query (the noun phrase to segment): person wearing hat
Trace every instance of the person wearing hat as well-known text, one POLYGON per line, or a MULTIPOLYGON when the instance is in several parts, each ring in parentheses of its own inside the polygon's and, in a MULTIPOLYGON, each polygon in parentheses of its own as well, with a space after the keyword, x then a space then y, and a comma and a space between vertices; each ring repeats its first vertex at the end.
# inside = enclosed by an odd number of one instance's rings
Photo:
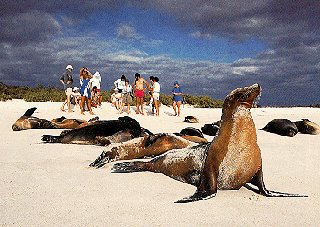
POLYGON ((183 99, 182 93, 183 95, 183 93, 178 81, 175 81, 174 84, 174 88, 172 89, 173 99, 173 107, 175 114, 174 116, 180 116, 180 109, 183 99))
MULTIPOLYGON (((66 100, 66 101, 68 108, 68 112, 72 112, 71 108, 70 99, 70 98, 72 94, 72 82, 73 84, 72 72, 73 68, 72 65, 67 65, 65 73, 60 77, 60 82, 63 84, 65 93, 67 97, 66 100)), ((64 102, 60 109, 65 112, 64 107, 65 102, 64 102)))

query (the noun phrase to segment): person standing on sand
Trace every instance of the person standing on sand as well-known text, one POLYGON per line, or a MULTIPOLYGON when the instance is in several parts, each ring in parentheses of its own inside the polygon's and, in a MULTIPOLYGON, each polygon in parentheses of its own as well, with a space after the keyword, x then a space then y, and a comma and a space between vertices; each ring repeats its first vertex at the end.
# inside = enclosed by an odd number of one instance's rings
POLYGON ((174 116, 180 116, 180 109, 183 99, 182 95, 183 93, 181 88, 177 80, 176 82, 175 80, 174 84, 174 88, 172 89, 173 99, 173 107, 175 114, 174 116))
POLYGON ((132 90, 132 86, 130 84, 128 79, 126 79, 125 83, 125 87, 123 89, 123 94, 122 111, 123 111, 125 103, 127 106, 127 112, 129 115, 131 111, 130 110, 130 104, 132 101, 132 96, 131 98, 132 90))
POLYGON ((133 85, 134 89, 134 93, 136 98, 136 114, 142 113, 140 114, 144 115, 143 110, 143 101, 145 88, 144 87, 144 83, 147 87, 149 91, 150 88, 148 82, 143 78, 141 77, 139 73, 136 73, 135 76, 135 81, 133 85), (139 109, 140 107, 140 111, 139 109))
MULTIPOLYGON (((60 82, 64 85, 64 89, 66 96, 67 96, 66 101, 68 108, 68 112, 72 112, 71 107, 70 100, 72 92, 72 85, 73 81, 72 74, 71 74, 73 69, 72 65, 67 65, 65 73, 60 77, 60 82)), ((64 108, 64 106, 65 102, 64 102, 60 109, 62 110, 60 111, 65 111, 64 108)))
POLYGON ((84 115, 84 107, 86 101, 87 105, 87 106, 91 115, 94 115, 93 111, 92 113, 91 102, 91 93, 92 89, 90 79, 93 77, 86 67, 84 67, 80 69, 80 82, 81 86, 80 90, 81 98, 81 107, 80 105, 81 114, 84 115))
POLYGON ((160 94, 160 87, 159 78, 157 77, 153 77, 151 81, 152 81, 152 96, 156 112, 155 113, 156 116, 159 116, 159 110, 160 94))

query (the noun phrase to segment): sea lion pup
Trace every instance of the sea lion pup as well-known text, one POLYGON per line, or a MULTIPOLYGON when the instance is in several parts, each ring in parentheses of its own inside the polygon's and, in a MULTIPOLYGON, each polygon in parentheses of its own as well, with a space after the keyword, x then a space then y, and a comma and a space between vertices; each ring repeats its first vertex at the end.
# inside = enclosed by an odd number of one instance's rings
POLYGON ((196 117, 192 116, 186 116, 184 122, 193 123, 198 123, 199 121, 196 117))
MULTIPOLYGON (((159 166, 154 165, 152 171, 158 171, 177 179, 181 179, 187 183, 191 183, 186 176, 190 173, 199 171, 199 169, 192 169, 195 167, 200 168, 200 175, 199 180, 194 181, 197 188, 196 194, 176 202, 181 203, 190 202, 204 199, 208 199, 215 196, 217 190, 231 190, 238 189, 249 183, 257 187, 260 194, 271 197, 301 197, 301 195, 292 194, 270 191, 266 189, 263 180, 261 153, 258 145, 255 126, 251 116, 250 110, 256 97, 260 94, 260 87, 257 83, 249 87, 239 88, 231 92, 224 101, 221 120, 221 127, 218 134, 207 148, 199 148, 205 155, 203 165, 194 165, 194 159, 199 157, 190 157, 186 160, 190 165, 183 165, 184 159, 175 159, 177 153, 170 158, 170 155, 165 154, 158 159, 165 159, 161 161, 155 161, 159 166), (163 165, 163 163, 170 163, 170 165, 163 165), (170 173, 170 169, 175 170, 170 173), (188 170, 183 168, 191 168, 188 170)), ((141 167, 139 163, 133 164, 123 163, 119 163, 114 166, 114 170, 120 172, 128 172, 136 170, 139 171, 148 169, 150 167, 141 167)), ((195 173, 192 179, 198 179, 195 173)), ((201 161, 201 152, 196 152, 198 153, 201 161)), ((181 151, 174 151, 179 153, 181 151)))
POLYGON ((263 130, 272 133, 274 133, 283 136, 287 136, 291 137, 295 136, 298 132, 298 128, 297 127, 294 123, 287 119, 275 119, 271 121, 261 130, 263 130))
POLYGON ((109 146, 107 151, 103 151, 101 155, 93 162, 88 166, 100 168, 107 163, 119 160, 126 160, 142 158, 148 157, 150 158, 164 153, 168 151, 168 150, 184 148, 195 145, 196 143, 178 136, 164 133, 160 133, 158 134, 150 135, 146 135, 142 137, 136 138, 120 144, 113 144, 109 146))
POLYGON ((92 124, 95 122, 99 121, 99 117, 97 117, 93 118, 88 121, 80 119, 68 119, 63 116, 62 117, 53 119, 50 121, 54 124, 56 128, 61 129, 74 129, 83 127, 89 125, 87 124, 92 124))
POLYGON ((307 119, 302 119, 302 121, 297 121, 293 123, 297 126, 299 132, 305 134, 317 135, 320 134, 320 126, 317 124, 307 119))
POLYGON ((206 124, 202 127, 201 128, 202 133, 210 136, 215 136, 217 133, 221 125, 221 121, 216 121, 218 122, 215 122, 211 124, 206 124))
POLYGON ((193 142, 198 143, 208 143, 207 139, 205 139, 201 131, 200 130, 193 127, 188 127, 181 130, 180 133, 173 133, 176 135, 193 142))
MULTIPOLYGON (((60 136, 44 135, 43 134, 42 141, 49 143, 53 143, 76 144, 89 144, 93 145, 95 144, 99 144, 99 137, 107 137, 112 136, 118 132, 117 136, 120 137, 122 132, 126 134, 126 136, 129 131, 131 138, 139 137, 142 133, 142 129, 137 121, 127 116, 119 117, 118 120, 103 121, 99 121, 99 123, 90 124, 84 127, 62 132, 60 136)), ((124 137, 127 138, 127 136, 124 137)))
POLYGON ((31 129, 55 129, 56 127, 53 123, 45 119, 40 119, 36 117, 33 117, 32 115, 37 108, 35 107, 28 109, 24 114, 24 115, 19 118, 12 126, 13 131, 17 131, 31 129))

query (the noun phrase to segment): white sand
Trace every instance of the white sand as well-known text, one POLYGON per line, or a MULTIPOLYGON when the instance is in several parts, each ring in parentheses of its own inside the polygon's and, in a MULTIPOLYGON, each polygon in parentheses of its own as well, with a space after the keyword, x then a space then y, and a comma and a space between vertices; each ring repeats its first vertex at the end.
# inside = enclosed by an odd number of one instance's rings
MULTIPOLYGON (((267 188, 284 192, 307 194, 309 198, 266 198, 244 188, 237 191, 218 191, 217 196, 209 200, 185 204, 175 204, 174 201, 193 194, 195 187, 174 180, 161 174, 147 173, 116 174, 110 172, 111 164, 99 170, 87 167, 103 151, 104 147, 79 145, 45 144, 41 142, 41 135, 46 134, 58 135, 61 130, 30 130, 13 132, 11 126, 29 107, 38 107, 34 116, 49 119, 64 116, 70 118, 90 118, 89 114, 81 117, 78 110, 70 114, 59 111, 60 103, 29 103, 19 100, 0 102, 1 118, 0 130, 1 134, 0 163, 0 226, 175 226, 319 226, 320 200, 320 136, 297 134, 294 138, 284 137, 258 130, 258 142, 262 151, 264 176, 267 188)), ((188 126, 199 128, 206 123, 211 123, 220 119, 221 109, 199 109, 184 107, 180 118, 172 116, 172 108, 161 106, 161 117, 136 115, 132 109, 131 116, 138 120, 142 126, 154 132, 177 132, 188 126), (194 124, 182 122, 185 115, 193 115, 199 118, 200 123, 194 124)), ((320 109, 312 108, 264 108, 251 110, 257 129, 261 128, 274 118, 285 118, 295 121, 305 117, 320 125, 320 109)), ((109 103, 104 103, 103 108, 93 110, 103 120, 115 119, 119 116, 109 103)))

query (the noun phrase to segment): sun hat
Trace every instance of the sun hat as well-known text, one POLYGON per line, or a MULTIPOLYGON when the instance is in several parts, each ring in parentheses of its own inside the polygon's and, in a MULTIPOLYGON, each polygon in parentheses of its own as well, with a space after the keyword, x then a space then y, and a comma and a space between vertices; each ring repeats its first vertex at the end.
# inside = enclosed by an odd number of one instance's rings
POLYGON ((67 65, 66 69, 70 69, 73 70, 73 69, 72 65, 67 65))

